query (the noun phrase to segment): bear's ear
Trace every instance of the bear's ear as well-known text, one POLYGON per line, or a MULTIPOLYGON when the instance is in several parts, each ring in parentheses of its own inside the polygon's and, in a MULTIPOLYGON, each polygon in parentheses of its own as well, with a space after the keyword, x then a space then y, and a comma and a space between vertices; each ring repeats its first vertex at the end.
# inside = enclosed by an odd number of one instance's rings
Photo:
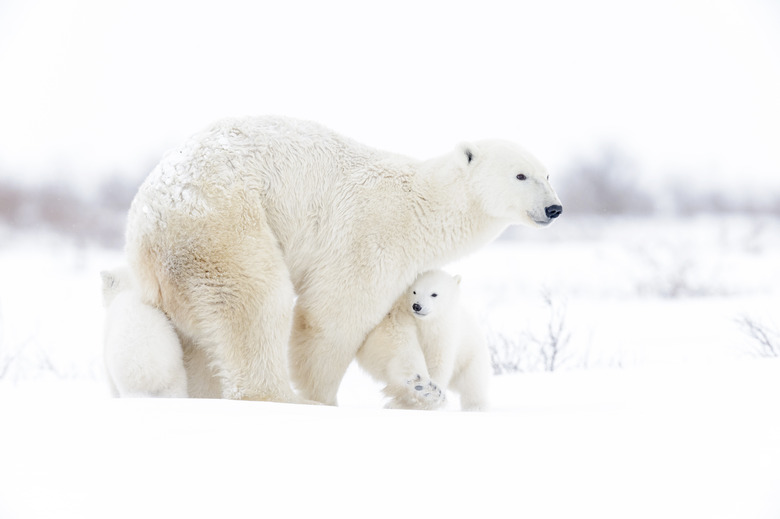
POLYGON ((459 145, 458 149, 461 154, 464 161, 466 165, 471 165, 475 160, 477 155, 476 152, 476 148, 473 144, 464 142, 459 145))
POLYGON ((458 286, 459 285, 460 285, 462 278, 460 275, 457 275, 453 276, 453 278, 458 286))

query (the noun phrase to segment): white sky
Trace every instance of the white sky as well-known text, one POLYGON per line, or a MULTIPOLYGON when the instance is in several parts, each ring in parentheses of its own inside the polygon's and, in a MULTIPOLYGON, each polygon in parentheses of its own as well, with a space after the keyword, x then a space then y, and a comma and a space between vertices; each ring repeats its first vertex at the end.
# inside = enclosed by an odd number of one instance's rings
POLYGON ((555 176, 577 157, 593 155, 603 144, 618 143, 651 176, 682 175, 733 187, 748 182, 780 186, 780 10, 768 0, 656 0, 650 1, 578 0, 446 2, 400 1, 379 3, 338 1, 218 2, 4 0, 0 5, 0 175, 36 180, 57 175, 88 186, 113 173, 142 176, 165 150, 221 116, 274 113, 314 119, 367 144, 423 158, 444 153, 461 140, 496 137, 518 141, 541 158, 555 176))

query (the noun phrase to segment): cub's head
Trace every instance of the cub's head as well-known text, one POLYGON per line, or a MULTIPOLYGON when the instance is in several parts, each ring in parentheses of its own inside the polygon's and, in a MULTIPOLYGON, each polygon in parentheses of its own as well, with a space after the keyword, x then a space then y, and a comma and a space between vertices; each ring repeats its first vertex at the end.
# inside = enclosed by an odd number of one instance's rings
POLYGON ((484 211, 492 217, 534 227, 542 227, 548 225, 562 213, 561 201, 549 183, 549 176, 544 166, 533 156, 522 148, 510 142, 497 140, 489 140, 463 144, 458 149, 460 160, 482 204, 484 211))
POLYGON ((121 292, 132 287, 132 278, 128 267, 120 267, 109 271, 101 271, 102 287, 103 303, 104 307, 108 307, 116 296, 121 292))
POLYGON ((460 276, 452 276, 441 270, 432 270, 419 275, 407 292, 407 309, 418 319, 432 319, 447 313, 457 304, 459 297, 460 276))

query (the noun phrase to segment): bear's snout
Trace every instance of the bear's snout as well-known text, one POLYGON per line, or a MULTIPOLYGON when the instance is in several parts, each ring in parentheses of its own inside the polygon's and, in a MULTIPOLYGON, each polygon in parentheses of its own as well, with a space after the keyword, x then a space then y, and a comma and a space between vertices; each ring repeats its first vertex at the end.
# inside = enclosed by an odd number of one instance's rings
POLYGON ((412 306, 412 307, 415 312, 419 312, 422 308, 422 306, 418 303, 414 303, 412 306))
POLYGON ((557 218, 562 212, 562 206, 560 205, 552 205, 545 208, 545 213, 548 218, 551 219, 557 218))

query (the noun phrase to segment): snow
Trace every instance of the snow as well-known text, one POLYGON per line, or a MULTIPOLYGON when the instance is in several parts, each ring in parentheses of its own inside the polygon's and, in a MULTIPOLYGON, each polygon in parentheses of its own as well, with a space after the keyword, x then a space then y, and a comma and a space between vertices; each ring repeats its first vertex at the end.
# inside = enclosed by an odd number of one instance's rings
POLYGON ((463 274, 463 289, 472 301, 489 337, 500 335, 526 345, 542 339, 549 321, 558 316, 570 337, 559 369, 553 372, 534 371, 493 377, 489 413, 461 413, 455 397, 447 410, 435 412, 384 410, 378 385, 352 366, 340 388, 338 408, 214 400, 110 399, 104 383, 100 358, 102 325, 98 271, 121 263, 120 252, 77 246, 51 236, 23 236, 0 231, 0 518, 244 517, 306 517, 337 514, 341 517, 446 516, 462 517, 780 518, 780 358, 757 358, 751 341, 734 320, 744 314, 778 331, 780 221, 743 218, 705 218, 683 222, 646 220, 591 224, 563 220, 546 231, 516 231, 518 241, 499 241, 448 269, 463 274), (682 290, 672 295, 664 288, 667 279, 682 278, 682 290), (680 274, 681 258, 694 266, 680 274), (648 254, 656 254, 656 262, 641 261, 648 254))
POLYGON ((773 361, 712 370, 634 374, 594 374, 590 372, 500 377, 497 387, 501 394, 494 412, 484 413, 388 411, 379 409, 337 408, 207 400, 74 400, 53 395, 45 399, 14 398, 4 409, 0 475, 1 517, 286 517, 311 517, 326 512, 345 517, 391 517, 405 514, 468 517, 691 517, 776 518, 780 512, 780 421, 777 400, 780 365, 773 361))

